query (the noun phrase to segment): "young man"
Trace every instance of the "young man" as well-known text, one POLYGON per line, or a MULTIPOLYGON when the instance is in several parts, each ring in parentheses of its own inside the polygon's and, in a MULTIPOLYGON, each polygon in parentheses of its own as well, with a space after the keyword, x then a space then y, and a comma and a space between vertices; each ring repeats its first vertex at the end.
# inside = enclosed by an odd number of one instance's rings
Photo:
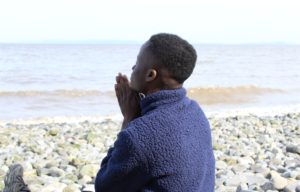
POLYGON ((189 192, 213 192, 215 184, 215 161, 212 147, 211 134, 209 122, 197 102, 186 97, 186 89, 182 87, 185 80, 192 74, 197 58, 196 52, 191 44, 175 35, 162 33, 154 35, 142 46, 138 55, 136 64, 132 67, 131 82, 121 72, 116 78, 117 83, 115 89, 121 111, 124 117, 122 128, 113 147, 109 148, 107 156, 103 160, 95 181, 95 191, 100 192, 135 192, 139 191, 148 192, 174 192, 178 191, 189 192), (146 97, 141 100, 138 93, 142 93, 146 97))
MULTIPOLYGON (((186 192, 213 192, 215 184, 215 161, 212 148, 210 127, 207 118, 197 103, 186 96, 186 90, 182 87, 185 80, 192 74, 197 58, 194 48, 186 41, 175 35, 161 33, 152 36, 141 48, 131 76, 131 83, 121 73, 116 78, 115 90, 122 113, 124 117, 122 128, 114 145, 108 150, 108 154, 103 160, 95 181, 95 192, 175 192, 179 191, 186 192), (139 93, 146 97, 140 100, 139 93)), ((19 164, 12 164, 6 176, 4 192, 31 192, 23 180, 23 167, 19 164)))

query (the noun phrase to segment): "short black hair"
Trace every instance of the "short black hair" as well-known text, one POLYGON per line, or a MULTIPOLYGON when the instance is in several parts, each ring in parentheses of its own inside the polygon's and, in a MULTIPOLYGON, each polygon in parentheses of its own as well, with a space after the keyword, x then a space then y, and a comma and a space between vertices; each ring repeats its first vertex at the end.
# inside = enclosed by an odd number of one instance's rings
POLYGON ((163 66, 167 68, 172 78, 176 80, 179 84, 183 83, 192 73, 194 69, 196 63, 197 57, 196 51, 195 51, 194 47, 185 40, 174 34, 163 33, 152 35, 149 41, 151 42, 148 48, 153 55, 157 59, 161 62, 163 66))

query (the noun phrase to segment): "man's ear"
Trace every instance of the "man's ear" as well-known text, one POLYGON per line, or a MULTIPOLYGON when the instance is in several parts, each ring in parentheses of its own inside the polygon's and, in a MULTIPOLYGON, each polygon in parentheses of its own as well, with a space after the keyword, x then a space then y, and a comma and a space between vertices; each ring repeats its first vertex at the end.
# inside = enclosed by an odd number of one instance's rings
POLYGON ((156 78, 157 74, 157 71, 154 69, 149 69, 147 72, 146 82, 148 82, 152 81, 156 78))

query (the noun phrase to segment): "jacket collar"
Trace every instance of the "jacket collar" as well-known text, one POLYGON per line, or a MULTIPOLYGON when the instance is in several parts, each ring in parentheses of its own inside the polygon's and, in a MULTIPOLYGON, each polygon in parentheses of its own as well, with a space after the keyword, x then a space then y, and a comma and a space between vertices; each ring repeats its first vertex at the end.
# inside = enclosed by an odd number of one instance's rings
POLYGON ((184 87, 180 87, 182 88, 171 90, 164 90, 154 93, 150 94, 140 101, 140 105, 142 110, 142 116, 148 112, 152 110, 166 106, 166 105, 174 103, 179 101, 185 98, 187 93, 186 89, 184 87))

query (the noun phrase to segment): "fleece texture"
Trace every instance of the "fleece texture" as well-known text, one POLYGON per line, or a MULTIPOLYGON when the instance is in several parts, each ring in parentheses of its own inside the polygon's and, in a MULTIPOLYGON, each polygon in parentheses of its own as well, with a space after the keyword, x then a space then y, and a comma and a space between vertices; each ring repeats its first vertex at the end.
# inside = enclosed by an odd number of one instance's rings
POLYGON ((215 160, 212 147, 211 132, 209 123, 204 113, 196 101, 189 99, 186 95, 186 88, 182 88, 174 90, 165 90, 154 93, 144 98, 140 103, 142 110, 141 117, 129 123, 125 129, 119 132, 118 137, 114 144, 114 147, 109 148, 107 156, 102 160, 101 167, 96 177, 95 184, 95 188, 96 192, 177 192, 213 192, 215 184, 215 160))

